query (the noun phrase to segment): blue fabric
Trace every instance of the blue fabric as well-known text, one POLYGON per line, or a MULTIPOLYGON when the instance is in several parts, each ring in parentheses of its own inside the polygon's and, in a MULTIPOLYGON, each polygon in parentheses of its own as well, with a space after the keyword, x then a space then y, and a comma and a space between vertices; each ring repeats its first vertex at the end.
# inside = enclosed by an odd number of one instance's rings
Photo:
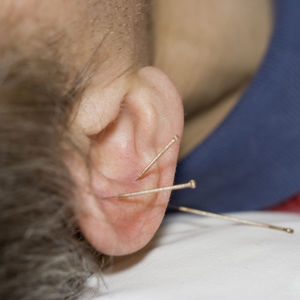
POLYGON ((266 208, 279 203, 300 192, 300 0, 278 0, 274 2, 275 22, 272 39, 262 64, 255 77, 235 108, 218 128, 188 156, 178 164, 175 182, 181 183, 194 178, 199 186, 196 190, 185 190, 174 192, 171 198, 171 205, 181 205, 218 212, 253 210, 266 208))

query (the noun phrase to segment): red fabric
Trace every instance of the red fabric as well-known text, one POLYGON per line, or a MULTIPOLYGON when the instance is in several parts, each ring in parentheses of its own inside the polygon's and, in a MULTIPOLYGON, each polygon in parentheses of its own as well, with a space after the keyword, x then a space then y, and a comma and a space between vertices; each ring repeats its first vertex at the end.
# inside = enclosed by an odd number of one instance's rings
POLYGON ((289 212, 300 213, 300 194, 293 197, 286 201, 275 206, 270 208, 269 210, 276 211, 282 211, 289 212))

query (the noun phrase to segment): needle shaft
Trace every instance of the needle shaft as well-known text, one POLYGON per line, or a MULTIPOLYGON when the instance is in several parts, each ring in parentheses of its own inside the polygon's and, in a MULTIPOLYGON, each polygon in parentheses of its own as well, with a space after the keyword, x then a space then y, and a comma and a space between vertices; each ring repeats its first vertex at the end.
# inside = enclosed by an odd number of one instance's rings
POLYGON ((159 158, 175 143, 179 138, 176 134, 169 143, 156 155, 150 163, 146 166, 142 172, 136 179, 136 181, 142 178, 148 171, 159 158))
POLYGON ((194 180, 191 180, 187 183, 181 184, 165 187, 141 191, 129 193, 125 193, 114 196, 108 197, 105 198, 123 198, 137 196, 153 193, 157 193, 162 191, 173 190, 177 190, 181 189, 190 188, 194 189, 196 186, 196 184, 194 180))
POLYGON ((196 209, 194 209, 182 206, 177 207, 175 206, 170 206, 170 207, 178 210, 183 212, 195 214, 210 217, 226 220, 231 221, 238 223, 254 226, 268 228, 287 232, 288 233, 293 233, 294 231, 292 228, 282 227, 274 225, 263 223, 252 221, 242 219, 234 217, 227 216, 225 215, 208 212, 196 209))

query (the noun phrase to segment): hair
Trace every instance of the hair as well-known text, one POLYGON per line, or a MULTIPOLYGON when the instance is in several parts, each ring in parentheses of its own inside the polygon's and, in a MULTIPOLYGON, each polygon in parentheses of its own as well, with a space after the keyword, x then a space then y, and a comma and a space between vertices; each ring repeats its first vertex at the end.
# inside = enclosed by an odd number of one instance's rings
POLYGON ((74 94, 65 91, 66 74, 61 66, 46 58, 42 59, 37 56, 22 58, 17 55, 0 62, 0 266, 0 298, 7 300, 14 299, 33 300, 76 299, 84 290, 86 279, 92 274, 99 271, 102 256, 96 253, 83 237, 76 225, 72 211, 72 199, 75 188, 69 171, 64 162, 64 150, 66 145, 73 146, 65 134, 70 110, 74 105, 74 94))
MULTIPOLYGON (((0 6, 0 106, 0 299, 11 300, 49 300, 76 299, 85 292, 87 277, 101 270, 106 257, 95 251, 82 235, 76 223, 73 200, 76 187, 66 163, 66 150, 76 151, 89 166, 87 159, 68 135, 68 124, 82 93, 86 87, 94 72, 106 57, 96 55, 104 40, 117 23, 117 33, 127 35, 127 26, 123 26, 125 21, 134 24, 135 34, 144 36, 143 23, 139 24, 145 13, 150 14, 147 1, 113 2, 94 0, 81 4, 82 8, 87 8, 83 19, 94 26, 83 25, 91 38, 97 43, 99 23, 106 19, 108 31, 99 43, 84 67, 78 71, 79 66, 86 57, 81 54, 84 39, 75 43, 65 22, 55 24, 56 19, 44 20, 38 13, 29 19, 25 11, 35 6, 35 12, 44 11, 38 0, 34 1, 30 7, 16 1, 4 1, 0 6), (116 13, 122 14, 122 18, 114 17, 116 13)), ((146 44, 140 53, 149 49, 146 44)), ((70 18, 69 25, 73 25, 70 18)), ((82 36, 86 32, 82 29, 82 36)))

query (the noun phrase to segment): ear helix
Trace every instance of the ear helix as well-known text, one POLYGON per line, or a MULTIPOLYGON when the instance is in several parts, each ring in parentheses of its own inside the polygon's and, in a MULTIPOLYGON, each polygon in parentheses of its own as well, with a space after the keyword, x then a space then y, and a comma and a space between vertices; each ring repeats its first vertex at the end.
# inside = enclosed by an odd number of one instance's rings
MULTIPOLYGON (((274 225, 258 222, 243 219, 232 217, 225 215, 204 211, 183 206, 176 207, 178 206, 169 205, 168 207, 179 211, 193 214, 221 219, 247 225, 255 226, 265 228, 273 229, 283 231, 289 233, 294 233, 294 230, 292 228, 282 227, 274 225)), ((156 193, 168 190, 176 190, 189 188, 196 189, 196 182, 193 180, 191 180, 187 183, 181 184, 165 187, 156 188, 147 190, 139 191, 131 193, 123 193, 113 196, 103 198, 103 199, 118 198, 123 198, 139 196, 152 193, 156 193)), ((151 161, 143 170, 140 175, 136 179, 136 181, 142 178, 146 174, 159 158, 167 152, 175 142, 179 140, 178 135, 175 135, 172 139, 151 161)))

